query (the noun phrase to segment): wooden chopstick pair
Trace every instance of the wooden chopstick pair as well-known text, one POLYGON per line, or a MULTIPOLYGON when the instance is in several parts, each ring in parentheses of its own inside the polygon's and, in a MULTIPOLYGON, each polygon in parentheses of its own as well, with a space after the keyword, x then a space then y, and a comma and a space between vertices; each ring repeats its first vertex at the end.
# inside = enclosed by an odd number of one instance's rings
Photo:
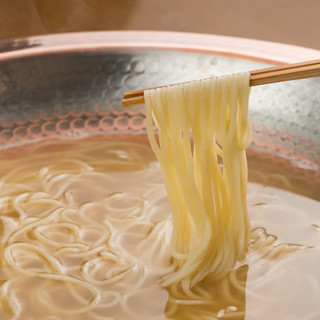
MULTIPOLYGON (((285 81, 314 77, 320 76, 320 58, 319 60, 315 60, 298 63, 284 65, 268 68, 250 71, 250 86, 253 86, 285 81)), ((124 107, 128 107, 145 103, 144 98, 144 91, 149 89, 144 89, 142 90, 138 90, 125 93, 122 103, 124 107)), ((175 83, 170 85, 176 85, 175 83)))

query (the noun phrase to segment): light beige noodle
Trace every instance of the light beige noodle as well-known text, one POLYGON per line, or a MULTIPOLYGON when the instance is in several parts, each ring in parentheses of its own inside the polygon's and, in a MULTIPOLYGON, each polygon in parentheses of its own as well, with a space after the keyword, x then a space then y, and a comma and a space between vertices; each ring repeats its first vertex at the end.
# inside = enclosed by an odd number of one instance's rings
POLYGON ((172 254, 177 272, 163 278, 163 287, 182 281, 193 284, 199 282, 209 271, 218 278, 232 268, 237 260, 243 259, 248 246, 250 227, 247 211, 246 198, 247 167, 245 149, 250 142, 251 135, 250 126, 247 118, 249 93, 249 72, 235 75, 149 90, 145 91, 148 136, 151 145, 161 165, 161 168, 173 214, 172 254), (159 143, 155 136, 153 122, 158 129, 159 143), (223 167, 218 163, 221 157, 223 167))

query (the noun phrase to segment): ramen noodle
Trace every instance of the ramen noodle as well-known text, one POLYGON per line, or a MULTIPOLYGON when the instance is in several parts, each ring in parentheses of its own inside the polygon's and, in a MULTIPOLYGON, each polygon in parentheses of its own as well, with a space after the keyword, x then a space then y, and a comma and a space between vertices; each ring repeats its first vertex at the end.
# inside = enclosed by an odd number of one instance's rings
POLYGON ((246 202, 247 166, 245 150, 251 141, 251 133, 248 118, 249 83, 250 73, 238 74, 149 90, 145 91, 148 136, 152 147, 161 165, 161 168, 173 214, 173 230, 171 250, 174 261, 175 272, 162 280, 164 286, 183 281, 185 287, 196 284, 209 272, 217 278, 231 270, 237 261, 243 259, 248 246, 250 227, 246 202), (159 136, 159 144, 155 139, 152 119, 155 122, 159 136), (192 133, 192 144, 190 133, 192 133))

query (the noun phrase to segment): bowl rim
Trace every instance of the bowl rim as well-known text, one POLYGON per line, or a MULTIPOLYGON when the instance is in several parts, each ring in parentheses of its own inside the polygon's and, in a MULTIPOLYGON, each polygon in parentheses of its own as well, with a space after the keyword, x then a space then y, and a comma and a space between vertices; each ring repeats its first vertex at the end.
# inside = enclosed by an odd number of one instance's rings
POLYGON ((281 43, 237 37, 207 34, 163 31, 96 31, 94 32, 79 32, 44 35, 12 39, 0 41, 0 61, 13 59, 30 56, 56 53, 80 51, 128 49, 153 49, 157 50, 162 49, 190 52, 198 52, 258 60, 271 63, 287 63, 305 60, 320 59, 320 52, 319 50, 281 43))

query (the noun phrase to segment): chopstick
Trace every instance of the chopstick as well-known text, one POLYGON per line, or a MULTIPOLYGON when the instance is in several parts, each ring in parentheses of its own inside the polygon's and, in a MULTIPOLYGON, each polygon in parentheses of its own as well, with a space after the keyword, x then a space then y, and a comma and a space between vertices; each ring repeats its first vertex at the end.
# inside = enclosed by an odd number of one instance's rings
MULTIPOLYGON (((254 86, 278 82, 301 79, 320 76, 320 59, 316 60, 308 61, 298 63, 282 65, 274 67, 261 69, 250 71, 250 86, 254 86)), ((169 84, 171 85, 166 85, 147 89, 137 90, 125 93, 122 103, 124 107, 128 107, 145 103, 144 98, 144 90, 159 88, 168 86, 177 85, 177 84, 169 84)), ((192 81, 184 82, 178 84, 187 83, 192 81)))

